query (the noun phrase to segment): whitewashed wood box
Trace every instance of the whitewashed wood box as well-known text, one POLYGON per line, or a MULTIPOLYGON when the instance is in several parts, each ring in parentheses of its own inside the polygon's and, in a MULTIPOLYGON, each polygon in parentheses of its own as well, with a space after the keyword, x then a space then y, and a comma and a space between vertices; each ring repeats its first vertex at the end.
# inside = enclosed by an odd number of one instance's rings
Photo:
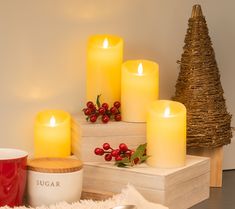
POLYGON ((169 207, 169 209, 186 209, 208 198, 209 198, 209 187, 210 167, 209 158, 194 156, 187 156, 187 162, 185 166, 180 168, 168 169, 151 168, 144 164, 130 168, 119 168, 113 165, 113 163, 86 162, 84 165, 84 176, 83 191, 95 191, 98 193, 105 193, 109 192, 114 193, 119 193, 123 187, 129 183, 135 186, 135 187, 144 197, 150 201, 160 203, 169 207))
POLYGON ((138 145, 146 142, 146 123, 131 123, 120 121, 118 122, 114 121, 110 121, 106 124, 103 124, 100 120, 95 123, 86 122, 86 118, 82 112, 73 115, 72 124, 72 151, 74 155, 75 155, 84 162, 102 162, 104 161, 103 157, 94 155, 94 149, 97 147, 102 147, 103 143, 108 142, 114 148, 118 148, 120 143, 126 143, 131 149, 135 149, 138 145))

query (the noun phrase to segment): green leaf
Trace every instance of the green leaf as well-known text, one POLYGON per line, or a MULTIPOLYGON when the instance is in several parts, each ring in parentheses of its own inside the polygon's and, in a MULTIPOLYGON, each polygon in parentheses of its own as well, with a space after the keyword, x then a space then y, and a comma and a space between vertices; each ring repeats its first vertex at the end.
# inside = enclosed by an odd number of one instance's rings
POLYGON ((116 162, 125 163, 130 163, 130 159, 127 157, 126 157, 121 160, 116 162))
POLYGON ((127 167, 128 165, 124 163, 118 162, 117 162, 114 164, 118 167, 127 167))
POLYGON ((145 155, 143 156, 141 156, 140 159, 140 163, 142 163, 146 161, 149 157, 150 156, 145 155))
POLYGON ((136 158, 139 158, 145 154, 145 150, 146 150, 147 143, 143 144, 142 144, 138 146, 136 150, 132 155, 130 160, 132 161, 136 158))
POLYGON ((127 157, 123 158, 122 160, 118 161, 115 162, 115 166, 116 165, 119 167, 124 167, 131 166, 131 162, 129 158, 127 157))
POLYGON ((99 95, 97 95, 96 102, 98 108, 101 106, 100 101, 101 94, 99 95))

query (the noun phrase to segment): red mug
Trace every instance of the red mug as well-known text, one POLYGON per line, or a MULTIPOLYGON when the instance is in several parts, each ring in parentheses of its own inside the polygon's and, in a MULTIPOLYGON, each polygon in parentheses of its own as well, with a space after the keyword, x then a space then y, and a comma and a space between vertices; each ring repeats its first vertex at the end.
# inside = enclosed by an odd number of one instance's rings
POLYGON ((25 189, 26 181, 26 173, 27 159, 28 153, 24 151, 16 149, 0 148, 0 206, 11 206, 9 207, 19 206, 23 204, 23 198, 25 189))

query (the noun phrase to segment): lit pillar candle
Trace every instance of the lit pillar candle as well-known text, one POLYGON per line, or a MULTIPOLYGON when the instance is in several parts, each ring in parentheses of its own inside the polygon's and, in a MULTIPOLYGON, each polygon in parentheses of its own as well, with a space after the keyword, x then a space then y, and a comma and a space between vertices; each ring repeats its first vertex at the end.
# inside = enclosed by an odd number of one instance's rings
POLYGON ((34 130, 34 153, 35 157, 65 157, 71 155, 71 118, 69 114, 63 111, 57 110, 49 110, 47 111, 43 111, 39 113, 36 118, 34 130))
POLYGON ((123 40, 117 36, 107 35, 96 35, 89 38, 88 42, 87 59, 87 81, 86 86, 87 94, 87 100, 95 101, 97 96, 101 94, 101 100, 111 105, 116 101, 120 101, 120 92, 121 66, 123 59, 123 40))
POLYGON ((147 116, 147 154, 149 157, 147 163, 151 166, 155 167, 168 168, 179 167, 185 165, 186 151, 186 109, 184 105, 178 102, 171 101, 165 100, 160 100, 152 103, 149 108, 147 116))
POLYGON ((147 106, 152 102, 158 99, 159 73, 159 67, 157 63, 151 61, 145 60, 132 60, 125 62, 122 66, 121 89, 121 104, 122 120, 129 122, 146 122, 147 106))

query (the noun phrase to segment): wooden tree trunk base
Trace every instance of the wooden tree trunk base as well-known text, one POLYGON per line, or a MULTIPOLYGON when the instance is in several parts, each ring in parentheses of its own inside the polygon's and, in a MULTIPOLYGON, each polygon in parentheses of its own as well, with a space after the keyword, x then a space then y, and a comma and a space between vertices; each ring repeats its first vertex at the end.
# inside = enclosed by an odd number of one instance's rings
POLYGON ((210 149, 206 148, 190 148, 187 150, 187 154, 192 155, 208 157, 210 158, 210 186, 213 187, 222 187, 222 170, 223 152, 223 147, 217 147, 219 148, 214 148, 210 149))

